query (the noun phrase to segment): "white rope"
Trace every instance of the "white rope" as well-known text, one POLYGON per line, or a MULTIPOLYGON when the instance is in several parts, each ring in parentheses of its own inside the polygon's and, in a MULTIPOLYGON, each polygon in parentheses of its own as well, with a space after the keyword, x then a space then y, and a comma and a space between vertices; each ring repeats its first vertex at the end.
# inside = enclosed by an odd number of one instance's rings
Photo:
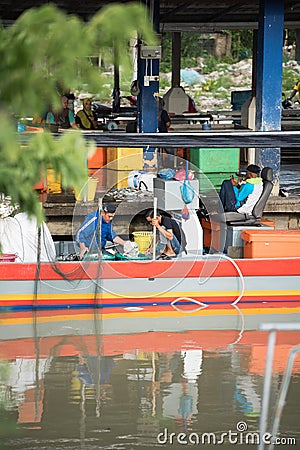
POLYGON ((241 320, 241 328, 239 332, 238 336, 235 341, 230 344, 229 347, 236 345, 241 339, 242 339, 245 328, 245 325, 244 316, 242 312, 239 307, 233 304, 232 305, 237 311, 241 320))
MULTIPOLYGON (((236 269, 241 280, 241 290, 239 295, 235 301, 230 304, 235 305, 242 299, 243 295, 244 297, 245 287, 245 282, 244 277, 236 261, 224 254, 220 253, 216 254, 222 259, 222 258, 226 260, 231 262, 232 264, 236 269)), ((204 255, 204 257, 207 257, 212 256, 214 255, 204 255)))
POLYGON ((177 298, 171 302, 171 306, 179 312, 186 314, 188 314, 196 312, 201 310, 204 309, 209 306, 209 305, 199 301, 190 297, 181 297, 177 298), (199 307, 192 310, 184 310, 177 306, 176 303, 181 301, 188 301, 193 303, 197 305, 199 305, 199 307))
MULTIPOLYGON (((192 313, 203 309, 209 305, 190 297, 181 297, 176 299, 171 302, 171 306, 178 311, 185 313, 192 313), (196 304, 200 306, 199 308, 192 310, 187 311, 179 309, 176 303, 183 300, 185 301, 189 301, 196 304)), ((244 295, 245 289, 245 284, 244 277, 239 267, 235 261, 231 258, 226 255, 219 253, 211 255, 203 255, 203 258, 210 258, 210 257, 214 258, 217 256, 226 260, 230 261, 236 269, 241 280, 241 290, 239 296, 230 304, 233 306, 237 305, 237 303, 241 300, 244 295)), ((211 277, 207 277, 203 282, 199 281, 200 284, 204 284, 211 277)))

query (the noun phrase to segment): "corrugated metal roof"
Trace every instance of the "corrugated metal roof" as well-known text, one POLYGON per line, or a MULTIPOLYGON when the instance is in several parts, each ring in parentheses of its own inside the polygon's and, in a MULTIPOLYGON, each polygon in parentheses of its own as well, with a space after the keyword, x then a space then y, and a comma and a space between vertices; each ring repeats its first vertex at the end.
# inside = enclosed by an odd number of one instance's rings
MULTIPOLYGON (((227 29, 257 28, 259 0, 213 0, 209 1, 205 0, 160 0, 160 21, 161 31, 196 31, 200 32, 227 29)), ((62 9, 71 14, 77 14, 85 20, 88 20, 93 14, 104 6, 115 1, 101 0, 70 0, 66 1, 60 0, 51 1, 62 9)), ((8 25, 17 19, 22 12, 26 9, 48 3, 46 0, 16 0, 12 1, 0 1, 0 16, 4 25, 8 25)), ((293 0, 284 0, 285 18, 285 28, 300 28, 300 2, 293 0)), ((148 5, 152 4, 153 0, 147 0, 148 5)))

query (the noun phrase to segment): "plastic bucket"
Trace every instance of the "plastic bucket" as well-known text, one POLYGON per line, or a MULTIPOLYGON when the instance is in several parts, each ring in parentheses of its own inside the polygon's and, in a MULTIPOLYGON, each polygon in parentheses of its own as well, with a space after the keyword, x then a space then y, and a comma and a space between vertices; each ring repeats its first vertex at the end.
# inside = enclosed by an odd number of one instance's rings
POLYGON ((133 232, 134 240, 137 243, 139 250, 140 253, 144 254, 151 244, 153 236, 153 232, 147 231, 140 231, 138 232, 133 232))
POLYGON ((17 255, 15 254, 0 254, 0 262, 15 262, 15 260, 17 257, 17 255))
POLYGON ((98 180, 98 178, 90 177, 89 177, 87 182, 80 192, 79 192, 75 190, 75 195, 76 201, 86 201, 90 202, 94 201, 95 196, 97 188, 98 180))
POLYGON ((60 174, 56 174, 54 170, 52 168, 48 168, 47 171, 47 177, 46 182, 47 188, 47 192, 53 194, 57 194, 62 192, 61 183, 61 178, 60 174))

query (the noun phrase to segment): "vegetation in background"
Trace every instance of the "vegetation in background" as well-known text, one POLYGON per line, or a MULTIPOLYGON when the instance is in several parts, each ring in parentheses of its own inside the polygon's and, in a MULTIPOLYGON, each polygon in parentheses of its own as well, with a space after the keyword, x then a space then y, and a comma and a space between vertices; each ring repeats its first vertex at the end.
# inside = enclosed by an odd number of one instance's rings
POLYGON ((60 95, 69 90, 83 90, 101 94, 102 86, 106 80, 99 72, 99 68, 91 63, 91 59, 87 55, 100 55, 106 66, 114 63, 114 55, 118 53, 118 61, 124 73, 132 67, 128 41, 138 33, 150 46, 155 43, 151 25, 144 7, 136 3, 110 5, 102 9, 87 23, 72 15, 67 15, 53 5, 48 5, 28 10, 9 28, 0 27, 0 156, 1 160, 0 173, 0 191, 11 196, 13 203, 18 203, 21 209, 42 219, 42 213, 36 193, 31 187, 46 175, 46 170, 49 164, 62 176, 62 187, 81 187, 87 176, 86 159, 87 145, 80 132, 72 131, 66 133, 59 141, 47 132, 26 136, 26 146, 20 146, 20 140, 16 135, 16 121, 23 117, 35 115, 43 116, 51 104, 55 109, 60 107, 60 95))
POLYGON ((287 94, 289 95, 294 86, 296 85, 300 78, 300 73, 294 70, 290 67, 283 67, 283 72, 282 76, 283 80, 282 85, 282 91, 287 94))
MULTIPOLYGON (((235 85, 235 82, 232 76, 232 68, 240 61, 252 58, 253 38, 253 30, 225 30, 221 33, 231 35, 231 47, 230 54, 217 57, 213 54, 209 54, 206 45, 210 38, 209 34, 206 40, 204 34, 182 32, 181 53, 181 68, 194 68, 200 71, 204 75, 205 79, 201 86, 187 87, 186 90, 193 98, 200 109, 204 96, 217 98, 225 100, 224 107, 230 108, 230 92, 235 89, 251 89, 251 79, 244 77, 242 84, 235 85)), ((295 38, 295 31, 291 30, 286 30, 285 43, 283 54, 283 61, 282 86, 283 92, 289 93, 300 78, 299 67, 286 67, 285 64, 292 60, 294 56, 295 38)), ((172 36, 171 32, 162 34, 163 56, 160 66, 161 74, 171 72, 172 36)), ((160 89, 164 91, 171 87, 170 81, 167 77, 161 76, 160 83, 160 89)))
MULTIPOLYGON (((231 48, 229 56, 225 55, 221 57, 208 53, 207 46, 204 44, 210 40, 210 34, 207 34, 207 38, 205 38, 206 35, 202 33, 184 32, 181 33, 181 67, 197 67, 198 65, 199 58, 204 58, 205 69, 205 73, 215 70, 219 62, 235 63, 242 59, 252 57, 253 38, 253 34, 252 30, 226 30, 221 33, 231 35, 231 48)), ((171 72, 172 44, 172 32, 167 32, 162 35, 163 57, 161 63, 161 72, 171 72)))
MULTIPOLYGON (((219 106, 204 106, 207 104, 214 104, 209 99, 219 101, 220 99, 221 103, 215 102, 219 104, 221 109, 231 109, 231 91, 236 90, 246 90, 251 89, 252 83, 252 77, 251 60, 242 60, 235 64, 229 63, 219 62, 211 56, 203 60, 204 68, 204 82, 191 86, 181 83, 185 90, 194 100, 199 111, 204 111, 208 109, 215 109, 219 106), (243 68, 248 66, 247 71, 243 68)), ((290 66, 283 65, 283 78, 282 89, 286 94, 290 93, 295 84, 300 78, 300 67, 291 62, 290 66)), ((161 95, 171 88, 171 74, 160 71, 160 81, 159 86, 161 95)), ((106 76, 107 96, 102 96, 101 101, 105 103, 111 103, 111 94, 113 87, 113 83, 112 74, 106 76)), ((130 94, 130 80, 124 80, 121 75, 121 95, 125 96, 130 94)))
POLYGON ((230 34, 232 38, 231 43, 232 41, 231 50, 231 57, 233 62, 236 62, 242 59, 252 57, 253 39, 253 30, 229 30, 225 32, 230 34))

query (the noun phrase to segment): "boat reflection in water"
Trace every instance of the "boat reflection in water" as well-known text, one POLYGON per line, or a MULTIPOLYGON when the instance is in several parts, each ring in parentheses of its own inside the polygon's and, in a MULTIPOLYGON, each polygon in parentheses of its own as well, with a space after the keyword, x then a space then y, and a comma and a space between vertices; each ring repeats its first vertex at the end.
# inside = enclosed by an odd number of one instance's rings
MULTIPOLYGON (((137 319, 123 318, 103 319, 100 310, 72 311, 65 312, 51 311, 8 313, 2 314, 0 331, 1 379, 1 413, 6 426, 1 428, 3 445, 10 449, 66 449, 150 448, 161 443, 167 448, 176 448, 182 432, 194 442, 203 439, 209 449, 213 440, 220 441, 222 433, 239 432, 239 439, 245 438, 247 429, 256 439, 258 434, 268 336, 266 332, 258 331, 261 322, 299 322, 300 312, 297 308, 240 309, 236 306, 221 306, 202 309, 182 317, 180 323, 174 319, 173 330, 168 322, 168 331, 163 331, 165 321, 157 317, 145 333, 140 331, 137 319), (131 329, 131 334, 118 334, 118 326, 122 329, 131 329)), ((293 367, 292 378, 280 428, 281 436, 300 440, 298 419, 300 386, 299 382, 300 360, 298 356, 293 367)), ((275 405, 289 351, 300 342, 300 332, 278 332, 275 350, 271 394, 271 411, 275 405)))

